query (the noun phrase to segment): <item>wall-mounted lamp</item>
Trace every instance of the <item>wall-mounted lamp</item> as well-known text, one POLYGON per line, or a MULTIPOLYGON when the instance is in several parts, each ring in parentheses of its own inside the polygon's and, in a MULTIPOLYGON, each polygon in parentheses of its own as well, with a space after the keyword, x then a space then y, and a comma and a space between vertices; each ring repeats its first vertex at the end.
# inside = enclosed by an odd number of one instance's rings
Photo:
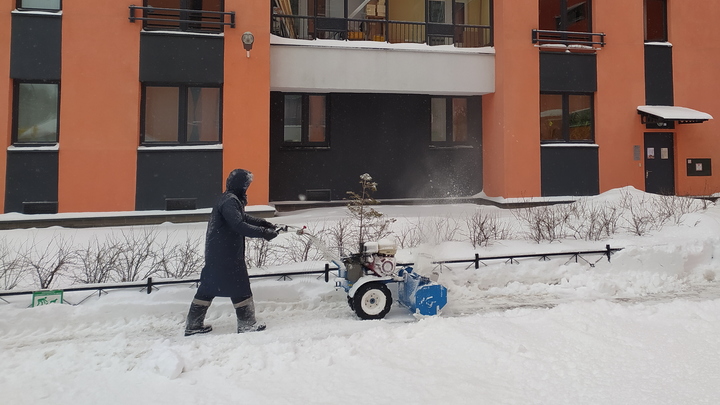
POLYGON ((254 35, 250 32, 244 32, 242 36, 242 40, 245 51, 246 50, 248 59, 250 56, 250 51, 252 48, 254 41, 254 35))

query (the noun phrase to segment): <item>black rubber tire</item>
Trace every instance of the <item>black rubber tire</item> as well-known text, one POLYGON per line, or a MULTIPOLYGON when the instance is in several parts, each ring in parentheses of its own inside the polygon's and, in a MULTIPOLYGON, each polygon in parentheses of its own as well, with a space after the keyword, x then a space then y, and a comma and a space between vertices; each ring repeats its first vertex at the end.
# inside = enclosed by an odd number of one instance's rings
POLYGON ((378 319, 384 318, 391 308, 392 302, 392 296, 390 291, 384 283, 378 282, 371 282, 361 286, 355 293, 353 297, 351 307, 360 318, 365 320, 378 319))

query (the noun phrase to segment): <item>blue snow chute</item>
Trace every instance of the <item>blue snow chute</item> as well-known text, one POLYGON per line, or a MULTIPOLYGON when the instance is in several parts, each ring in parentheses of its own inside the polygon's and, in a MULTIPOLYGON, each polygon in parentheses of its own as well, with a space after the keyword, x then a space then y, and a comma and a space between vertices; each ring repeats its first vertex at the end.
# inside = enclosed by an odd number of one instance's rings
POLYGON ((398 293, 400 303, 410 309, 413 313, 426 316, 431 316, 438 315, 441 310, 447 303, 447 289, 443 286, 429 279, 414 272, 412 267, 406 267, 397 274, 405 279, 398 286, 398 293))

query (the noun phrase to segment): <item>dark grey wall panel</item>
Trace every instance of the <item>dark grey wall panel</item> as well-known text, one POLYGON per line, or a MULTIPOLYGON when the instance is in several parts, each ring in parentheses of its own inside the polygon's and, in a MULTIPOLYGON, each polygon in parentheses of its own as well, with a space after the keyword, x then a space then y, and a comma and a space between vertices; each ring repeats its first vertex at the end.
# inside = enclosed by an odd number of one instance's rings
POLYGON ((15 79, 38 80, 60 80, 61 60, 61 16, 48 15, 13 13, 12 19, 10 77, 15 79))
POLYGON ((672 55, 672 47, 668 46, 654 45, 645 45, 645 89, 646 99, 645 103, 648 105, 674 105, 673 82, 672 55))
POLYGON ((379 185, 375 198, 420 198, 473 195, 482 190, 482 151, 480 143, 481 125, 481 98, 470 99, 468 106, 470 110, 469 132, 476 137, 470 148, 430 148, 430 96, 385 94, 329 94, 328 99, 330 111, 328 129, 330 133, 330 149, 284 149, 282 145, 283 131, 282 120, 283 114, 282 93, 272 92, 271 97, 271 132, 270 201, 295 201, 309 190, 330 190, 332 200, 345 199, 348 191, 359 191, 359 176, 368 172, 379 185))
POLYGON ((58 201, 58 151, 20 151, 12 150, 7 153, 7 165, 5 199, 5 212, 23 212, 23 202, 58 201))
POLYGON ((543 196, 572 196, 595 195, 599 193, 599 179, 598 148, 592 146, 580 147, 541 147, 541 180, 543 196))
POLYGON ((138 152, 136 195, 136 210, 164 210, 166 206, 166 198, 196 198, 196 208, 211 207, 224 188, 224 182, 222 170, 222 150, 216 150, 144 150, 138 152))
POLYGON ((554 52, 540 52, 540 90, 543 92, 595 92, 597 89, 597 73, 596 54, 590 54, 564 53, 554 52))
POLYGON ((223 83, 224 67, 223 61, 224 49, 223 37, 142 33, 140 41, 140 81, 147 82, 207 83, 208 84, 223 83))

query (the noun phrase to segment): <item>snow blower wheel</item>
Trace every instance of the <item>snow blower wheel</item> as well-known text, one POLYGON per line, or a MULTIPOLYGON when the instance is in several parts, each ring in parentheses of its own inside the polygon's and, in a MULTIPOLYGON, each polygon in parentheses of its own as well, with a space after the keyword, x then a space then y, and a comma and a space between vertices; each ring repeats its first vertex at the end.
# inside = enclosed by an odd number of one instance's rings
POLYGON ((390 291, 385 284, 377 282, 372 282, 363 285, 357 290, 352 298, 352 304, 351 306, 359 317, 364 320, 377 319, 382 319, 390 310, 392 302, 392 297, 390 291))

